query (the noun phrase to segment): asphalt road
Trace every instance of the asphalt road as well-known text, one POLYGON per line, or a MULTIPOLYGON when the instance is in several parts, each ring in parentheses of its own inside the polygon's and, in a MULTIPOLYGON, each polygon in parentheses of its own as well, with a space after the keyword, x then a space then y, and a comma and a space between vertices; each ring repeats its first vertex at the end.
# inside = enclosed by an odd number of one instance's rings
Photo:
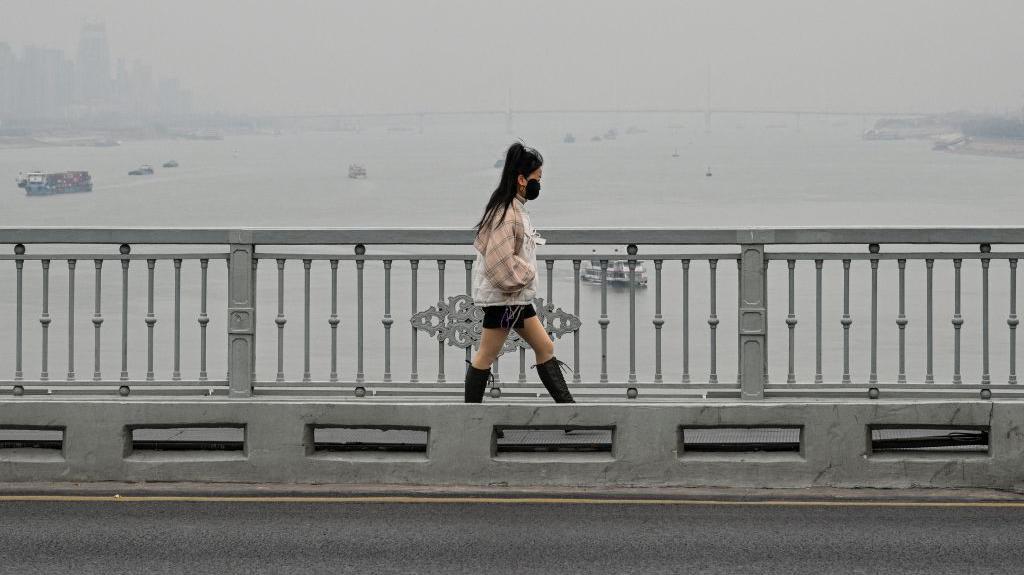
POLYGON ((0 501, 0 573, 25 575, 39 573, 111 574, 116 573, 472 573, 503 574, 618 573, 757 574, 892 573, 951 574, 1024 572, 1024 505, 986 506, 947 503, 925 506, 887 506, 883 504, 723 504, 607 502, 602 503, 454 502, 250 501, 0 501))

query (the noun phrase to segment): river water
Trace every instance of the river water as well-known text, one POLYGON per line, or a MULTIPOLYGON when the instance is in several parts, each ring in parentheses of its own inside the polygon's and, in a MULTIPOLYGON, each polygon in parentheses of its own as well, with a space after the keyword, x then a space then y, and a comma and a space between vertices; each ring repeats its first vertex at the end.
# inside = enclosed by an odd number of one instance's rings
MULTIPOLYGON (((133 141, 114 148, 56 147, 0 150, 0 177, 11 179, 0 210, 0 226, 471 227, 499 176, 493 165, 513 138, 520 137, 546 155, 542 195, 530 208, 536 228, 564 227, 886 225, 1017 225, 1021 217, 1024 161, 939 153, 922 141, 870 142, 859 138, 869 119, 716 115, 709 135, 700 116, 646 114, 516 116, 511 136, 499 117, 440 117, 418 122, 364 123, 360 131, 227 137, 220 141, 133 141), (94 175, 94 193, 29 199, 12 183, 19 171, 85 169, 94 175), (365 181, 346 178, 349 163, 362 163, 370 175, 365 181), (126 173, 142 163, 156 166, 154 177, 131 177, 126 173), (618 129, 617 139, 590 140, 611 128, 618 129), (171 158, 181 163, 177 170, 158 167, 171 158), (576 135, 576 144, 561 142, 567 131, 576 135)), ((709 367, 709 273, 705 262, 695 262, 691 277, 691 375, 695 381, 707 380, 709 367)), ((666 381, 679 381, 682 368, 681 264, 669 261, 664 270, 664 369, 666 381)), ((722 381, 735 379, 736 264, 723 261, 718 273, 718 371, 722 381)), ((276 268, 265 260, 259 270, 258 379, 273 379, 276 372, 276 268)), ((397 380, 409 378, 410 276, 407 263, 397 261, 392 280, 392 370, 397 380)), ((907 367, 911 381, 921 381, 924 369, 924 263, 911 260, 907 273, 907 367)), ((825 381, 838 381, 842 348, 840 263, 827 261, 823 288, 825 381)), ((311 365, 313 379, 325 379, 329 368, 329 267, 322 260, 313 265, 311 365)), ((370 382, 383 374, 383 271, 379 261, 367 264, 365 371, 370 382)), ((855 381, 866 380, 868 365, 870 274, 867 262, 854 262, 852 276, 852 369, 855 381)), ((807 382, 813 374, 814 328, 814 262, 797 264, 797 376, 807 382)), ((1008 266, 1004 260, 991 264, 992 380, 1006 381, 1008 360, 1008 266)), ((896 263, 883 260, 880 273, 879 378, 890 382, 896 376, 896 263)), ((964 263, 964 375, 967 382, 981 377, 980 264, 964 263)), ((92 377, 93 265, 82 262, 76 276, 75 360, 78 379, 92 377)), ((302 262, 289 262, 286 275, 285 374, 290 380, 302 377, 302 262)), ((102 358, 104 378, 116 378, 120 361, 120 269, 110 261, 104 269, 102 358)), ((936 379, 947 382, 952 370, 952 278, 950 262, 936 262, 936 379)), ((769 271, 771 380, 786 380, 786 268, 776 261, 769 271)), ((170 376, 173 306, 171 263, 158 261, 155 301, 156 378, 170 376)), ((55 262, 51 277, 50 373, 61 378, 67 371, 67 271, 64 262, 55 262)), ((184 378, 195 378, 198 367, 198 262, 186 262, 183 269, 182 368, 184 378)), ((353 262, 342 262, 340 277, 340 370, 343 381, 355 377, 355 275, 353 262)), ((628 371, 628 290, 609 290, 609 377, 622 382, 628 371)), ((133 261, 130 283, 130 371, 135 378, 145 372, 145 264, 133 261)), ((654 268, 646 263, 651 286, 637 292, 637 368, 640 381, 650 381, 654 370, 654 268)), ((600 365, 599 287, 581 286, 583 379, 596 381, 600 365)), ((41 287, 38 262, 26 266, 25 371, 32 378, 39 372, 41 287)), ((224 371, 225 270, 221 263, 210 269, 210 372, 213 379, 224 371)), ((14 264, 0 268, 0 322, 0 380, 14 371, 14 264)), ((555 305, 572 311, 572 268, 560 261, 553 276, 555 305)), ((420 265, 419 310, 437 301, 437 266, 426 260, 420 265)), ((419 336, 419 377, 428 382, 437 378, 437 343, 419 336)), ((465 282, 462 263, 450 262, 446 276, 446 295, 461 293, 465 282)), ((445 364, 449 379, 461 377, 463 352, 449 348, 445 364)), ((572 336, 558 341, 558 357, 572 362, 572 336)), ((515 378, 517 362, 501 361, 502 378, 515 378)), ((411 249, 368 246, 369 253, 408 253, 411 249)), ((565 247, 547 245, 542 250, 565 252, 565 247)), ((116 245, 94 248, 116 254, 116 245)), ((30 254, 53 248, 29 246, 30 254)), ((156 249, 135 245, 135 254, 156 249)), ((541 296, 547 281, 541 265, 541 296)))

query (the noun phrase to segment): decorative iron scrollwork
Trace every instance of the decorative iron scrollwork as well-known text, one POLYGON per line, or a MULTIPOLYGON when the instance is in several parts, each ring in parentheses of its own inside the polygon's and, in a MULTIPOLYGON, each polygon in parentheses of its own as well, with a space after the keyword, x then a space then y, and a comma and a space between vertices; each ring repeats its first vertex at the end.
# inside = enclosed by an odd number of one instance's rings
MULTIPOLYGON (((470 347, 478 348, 481 337, 484 312, 482 307, 475 305, 471 297, 464 294, 448 297, 446 302, 441 302, 411 316, 410 321, 413 327, 455 347, 466 349, 470 347)), ((558 338, 566 334, 575 332, 582 324, 578 317, 559 308, 550 303, 545 303, 543 298, 534 298, 533 304, 540 322, 553 337, 558 338)), ((500 353, 529 348, 528 343, 520 337, 516 331, 511 330, 500 353)))

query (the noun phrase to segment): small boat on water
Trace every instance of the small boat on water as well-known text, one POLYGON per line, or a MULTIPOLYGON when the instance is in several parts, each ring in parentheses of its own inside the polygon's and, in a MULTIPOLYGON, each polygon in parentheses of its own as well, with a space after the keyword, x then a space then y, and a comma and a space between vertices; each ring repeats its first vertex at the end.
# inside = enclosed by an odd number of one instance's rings
POLYGON ((563 139, 563 143, 575 143, 576 139, 574 135, 571 133, 566 133, 566 134, 563 139))
POLYGON ((680 156, 679 152, 677 147, 672 155, 673 158, 679 158, 680 156))
POLYGON ((178 162, 174 160, 166 161, 163 165, 164 168, 175 168, 179 167, 179 166, 178 162))
POLYGON ((706 172, 705 176, 708 177, 712 177, 712 173, 711 168, 709 165, 706 170, 706 172))
POLYGON ((133 176, 137 176, 150 175, 154 174, 153 168, 149 165, 143 165, 136 169, 129 171, 128 175, 133 176))
MULTIPOLYGON (((609 286, 623 286, 628 287, 630 283, 630 273, 628 260, 609 260, 607 271, 607 282, 609 286)), ((601 260, 590 260, 588 265, 582 267, 580 279, 585 282, 601 285, 601 260)), ((647 274, 642 262, 636 260, 633 275, 633 284, 639 287, 647 287, 648 279, 647 274)))
POLYGON ((38 196, 68 193, 91 192, 93 188, 90 174, 85 171, 72 171, 46 174, 38 171, 19 176, 17 183, 18 187, 26 190, 26 194, 30 196, 38 196))
POLYGON ((367 177, 367 173, 365 167, 360 164, 350 164, 348 171, 348 177, 352 179, 364 179, 367 177))

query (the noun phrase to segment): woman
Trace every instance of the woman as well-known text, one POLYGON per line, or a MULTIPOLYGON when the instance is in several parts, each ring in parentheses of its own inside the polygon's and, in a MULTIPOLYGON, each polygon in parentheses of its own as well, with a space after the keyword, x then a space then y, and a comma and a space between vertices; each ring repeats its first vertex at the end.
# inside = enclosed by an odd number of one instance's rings
POLYGON ((467 368, 465 379, 465 403, 481 403, 488 380, 494 380, 489 368, 501 351, 510 329, 514 329, 533 349, 537 362, 534 366, 550 395, 557 403, 575 403, 560 369, 566 365, 554 356, 554 345, 538 318, 532 303, 537 291, 537 276, 535 247, 545 242, 531 225, 526 203, 539 197, 543 158, 536 150, 515 142, 509 147, 498 187, 492 194, 476 227, 475 247, 477 254, 473 283, 473 301, 485 311, 480 347, 467 368))

